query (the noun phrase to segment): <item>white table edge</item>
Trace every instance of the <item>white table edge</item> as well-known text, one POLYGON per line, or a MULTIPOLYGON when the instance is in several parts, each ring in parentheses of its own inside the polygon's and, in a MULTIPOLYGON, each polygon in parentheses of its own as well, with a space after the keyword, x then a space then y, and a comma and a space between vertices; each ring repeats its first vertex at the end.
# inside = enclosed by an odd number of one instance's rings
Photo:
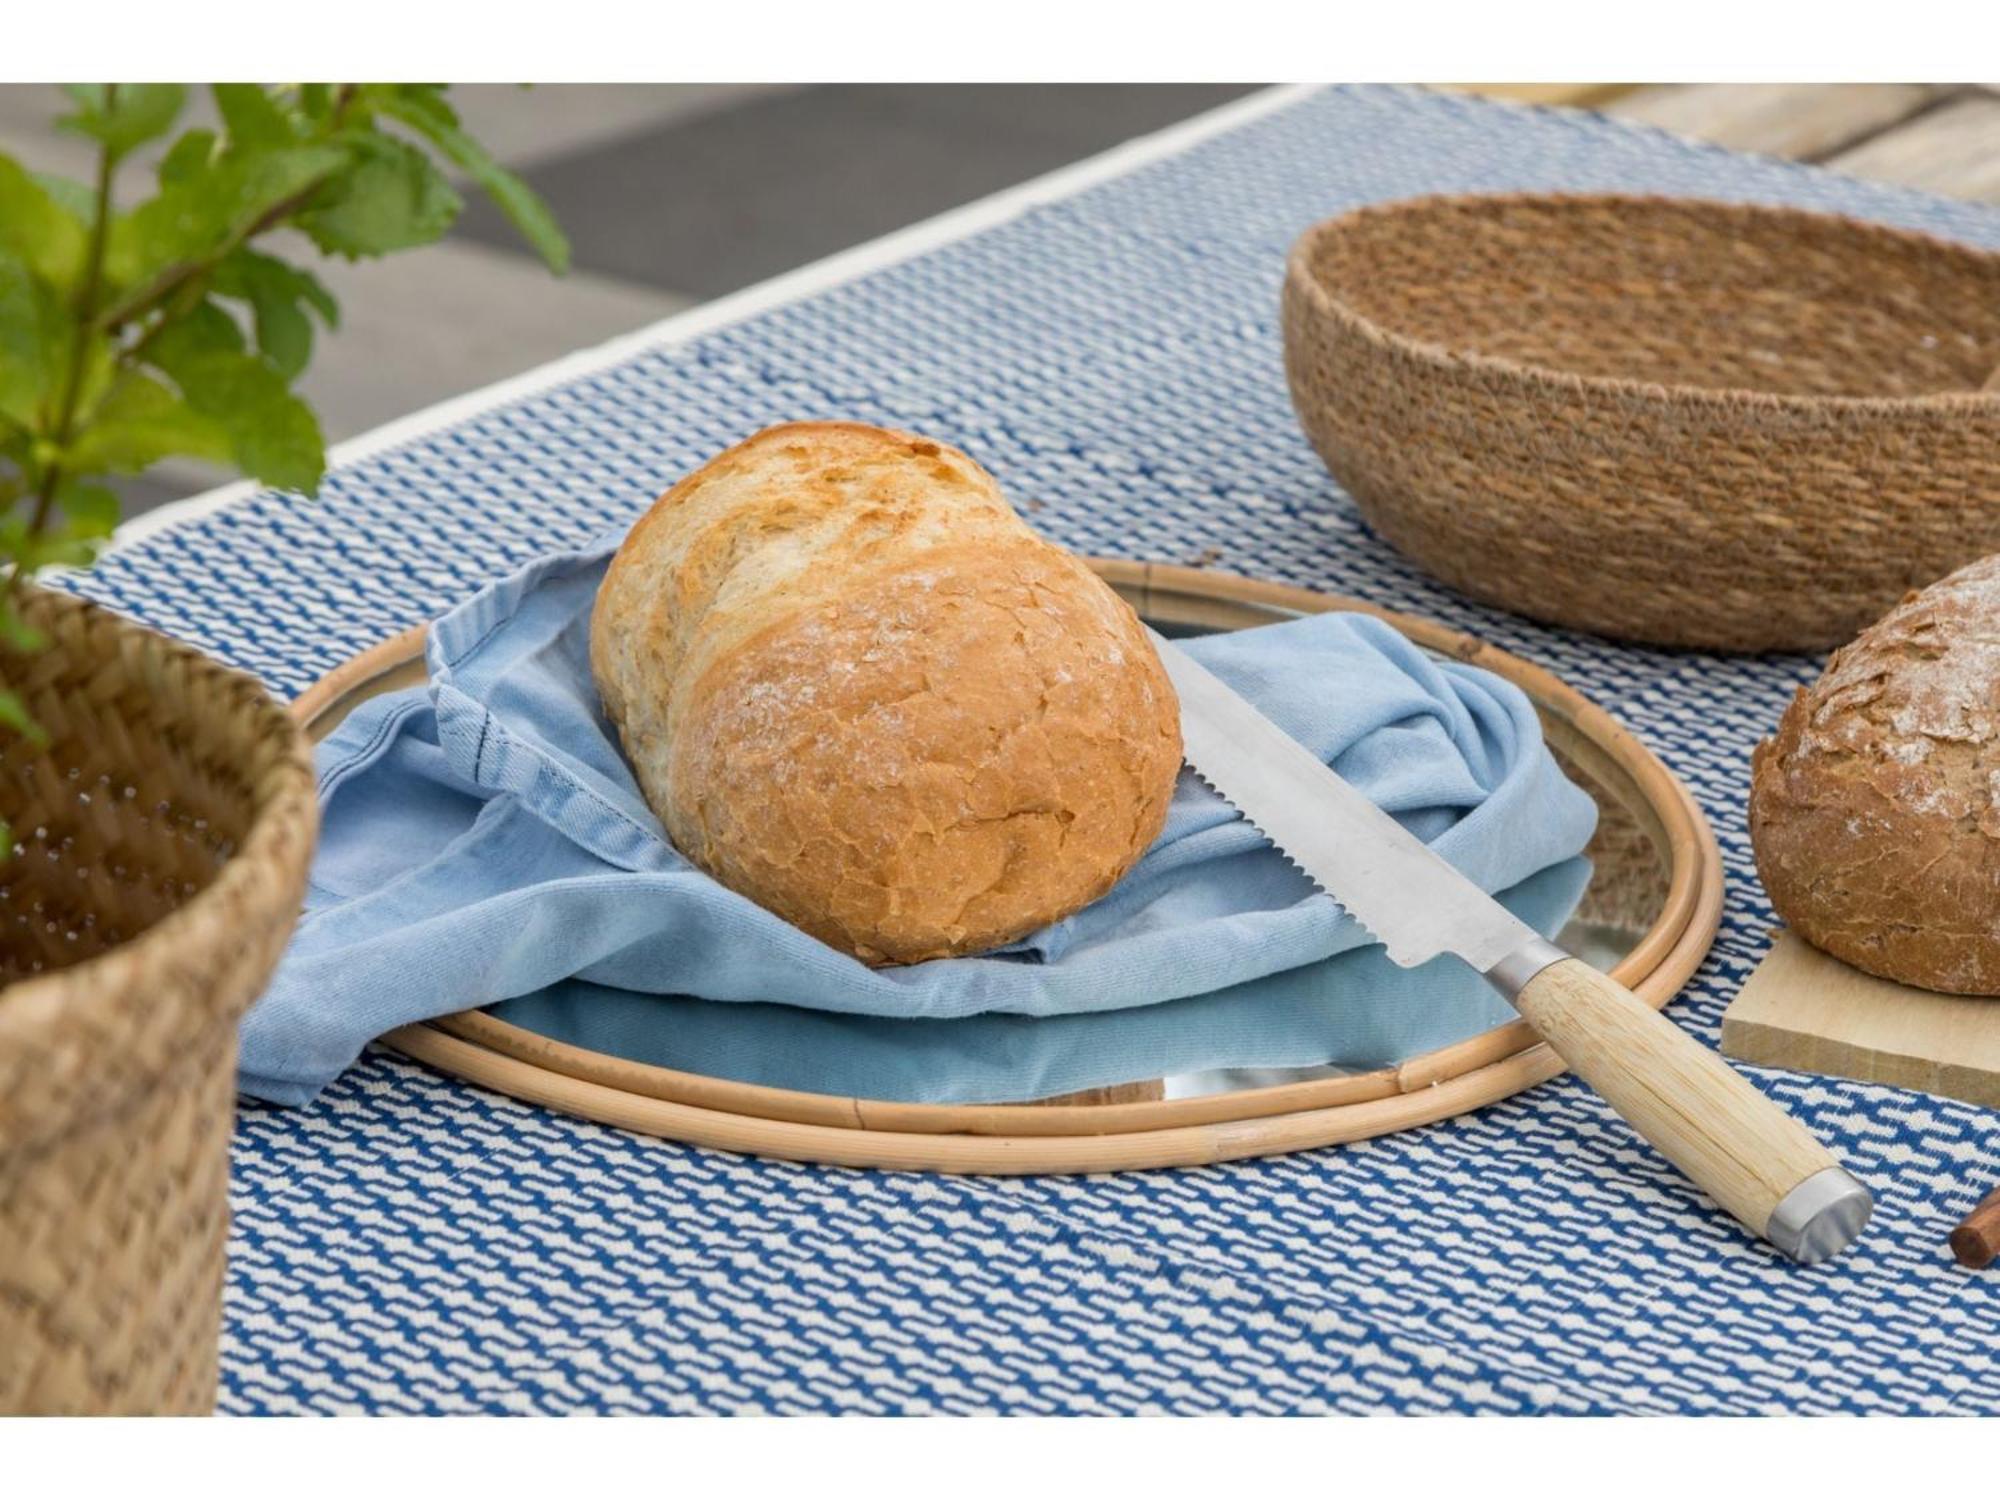
MULTIPOLYGON (((464 420, 502 404, 528 397, 612 366, 647 351, 671 347, 730 324, 967 237, 1170 156, 1278 110, 1324 87, 1318 84, 1284 84, 1267 88, 1020 184, 672 316, 627 334, 420 410, 334 445, 328 452, 329 472, 464 420)), ((116 551, 266 492, 269 486, 245 479, 163 505, 118 527, 107 551, 116 551)))

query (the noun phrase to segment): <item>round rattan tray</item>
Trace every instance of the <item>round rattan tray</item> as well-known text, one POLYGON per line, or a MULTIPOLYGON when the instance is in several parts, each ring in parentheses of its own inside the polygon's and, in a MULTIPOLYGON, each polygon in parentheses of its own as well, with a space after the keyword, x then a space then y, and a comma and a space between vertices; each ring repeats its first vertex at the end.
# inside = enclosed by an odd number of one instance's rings
MULTIPOLYGON (((1391 1068, 1158 1098, 1007 1105, 914 1104, 807 1093, 679 1072, 579 1049, 473 1011, 393 1032, 384 1040, 413 1059, 502 1093, 592 1120, 709 1147, 846 1166, 984 1173, 1085 1172, 1209 1163, 1354 1141, 1422 1125, 1492 1103, 1562 1072, 1562 1064, 1522 1022, 1503 1026, 1391 1068)), ((1147 620, 1171 632, 1234 629, 1337 608, 1381 617, 1430 652, 1479 665, 1518 684, 1537 703, 1551 748, 1600 806, 1600 827, 1589 851, 1597 868, 1582 909, 1564 936, 1656 1008, 1679 990, 1709 950, 1721 913, 1720 857, 1706 820, 1686 789, 1625 728, 1546 671, 1444 626, 1336 596, 1200 570, 1112 560, 1093 564, 1147 620)), ((418 628, 356 657, 301 694, 292 711, 317 739, 367 697, 422 680, 422 631, 418 628)))

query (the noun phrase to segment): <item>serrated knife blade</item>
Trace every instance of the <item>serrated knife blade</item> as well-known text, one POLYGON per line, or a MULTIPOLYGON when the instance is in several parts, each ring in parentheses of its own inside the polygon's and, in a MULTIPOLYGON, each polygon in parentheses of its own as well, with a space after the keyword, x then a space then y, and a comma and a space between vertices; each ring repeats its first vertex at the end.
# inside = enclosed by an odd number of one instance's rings
POLYGON ((1804 1264, 1826 1259, 1857 1239, 1872 1210, 1872 1198, 1814 1136, 1726 1063, 1616 981, 1542 938, 1191 657, 1154 631, 1154 645, 1179 698, 1185 758, 1193 769, 1383 943, 1391 959, 1407 968, 1449 953, 1466 961, 1515 1006, 1553 1050, 1647 1139, 1740 1222, 1804 1264))
POLYGON ((1412 968, 1450 951, 1483 974, 1540 936, 1194 659, 1154 632, 1155 645, 1180 700, 1185 758, 1192 769, 1271 840, 1275 846, 1384 944, 1390 959, 1412 968))

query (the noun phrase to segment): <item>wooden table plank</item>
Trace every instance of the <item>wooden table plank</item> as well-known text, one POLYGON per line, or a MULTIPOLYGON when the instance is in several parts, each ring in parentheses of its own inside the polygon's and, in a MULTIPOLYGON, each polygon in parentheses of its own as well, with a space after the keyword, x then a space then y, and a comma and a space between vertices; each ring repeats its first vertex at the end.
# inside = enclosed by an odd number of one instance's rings
POLYGON ((1828 164, 1852 175, 1887 180, 1981 201, 2000 203, 2000 97, 1983 91, 1955 100, 1831 158, 1828 164))
POLYGON ((1612 83, 1442 83, 1429 86, 1449 91, 1472 93, 1488 97, 1538 105, 1600 106, 1617 97, 1632 91, 1635 85, 1612 83))
POLYGON ((1608 114, 1648 123, 1731 148, 1816 161, 1888 128, 1929 104, 1944 91, 1932 84, 1696 84, 1647 86, 1621 96, 1605 107, 1608 114))

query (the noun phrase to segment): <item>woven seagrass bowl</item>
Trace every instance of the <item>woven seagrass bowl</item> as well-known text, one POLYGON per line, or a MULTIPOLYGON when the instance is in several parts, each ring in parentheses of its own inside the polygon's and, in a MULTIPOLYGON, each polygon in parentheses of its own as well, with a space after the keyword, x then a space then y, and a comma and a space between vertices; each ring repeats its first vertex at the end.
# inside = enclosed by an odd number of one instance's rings
POLYGON ((1791 209, 1647 197, 1502 195, 1422 198, 1362 208, 1307 230, 1290 255, 1283 309, 1287 368, 1295 407, 1313 445, 1380 535, 1458 590, 1537 619, 1638 641, 1726 650, 1817 649, 1844 642, 1907 591, 2000 547, 2000 389, 1980 390, 2000 365, 2000 254, 1856 221, 1791 209))
POLYGON ((47 742, 0 730, 0 809, 16 845, 0 866, 0 1413, 198 1413, 212 1408, 216 1389, 237 1021, 267 980, 298 914, 317 816, 309 754, 287 715, 254 681, 159 635, 63 594, 25 589, 21 613, 46 641, 35 653, 0 652, 0 681, 21 697, 47 742))

